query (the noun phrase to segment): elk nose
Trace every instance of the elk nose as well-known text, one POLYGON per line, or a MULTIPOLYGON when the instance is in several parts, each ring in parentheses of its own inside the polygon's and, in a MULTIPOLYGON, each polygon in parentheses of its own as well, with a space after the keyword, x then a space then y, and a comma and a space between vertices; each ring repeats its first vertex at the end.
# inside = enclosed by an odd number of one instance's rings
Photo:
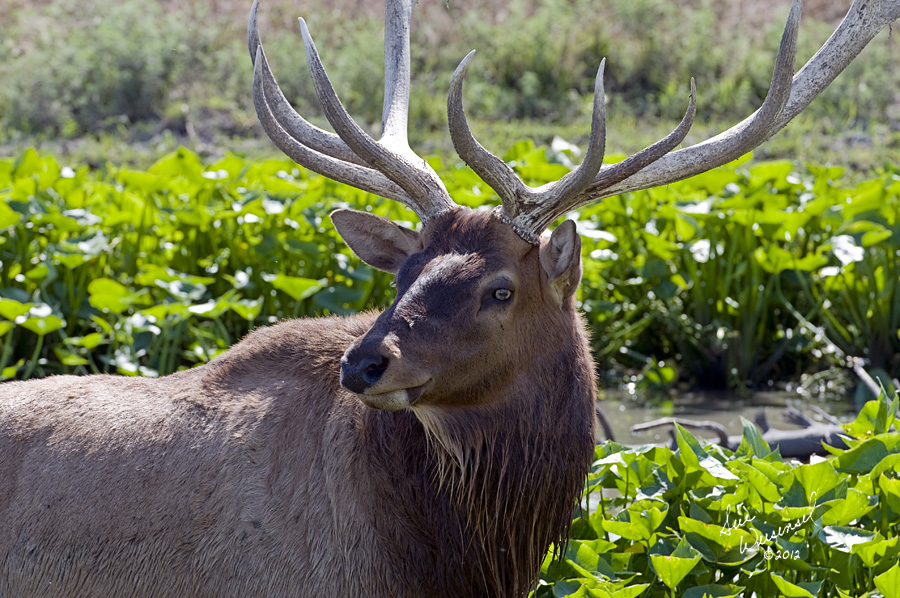
POLYGON ((361 394, 378 382, 387 368, 389 361, 387 357, 377 354, 357 356, 345 356, 341 361, 340 385, 354 393, 361 394))

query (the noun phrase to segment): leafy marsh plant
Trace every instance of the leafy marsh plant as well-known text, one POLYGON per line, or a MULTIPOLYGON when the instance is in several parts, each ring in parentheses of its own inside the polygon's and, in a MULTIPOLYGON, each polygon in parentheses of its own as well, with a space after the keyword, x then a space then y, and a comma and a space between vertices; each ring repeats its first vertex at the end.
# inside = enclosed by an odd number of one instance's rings
POLYGON ((849 446, 847 450, 829 449, 833 456, 803 464, 786 460, 769 448, 754 425, 744 419, 744 436, 740 448, 733 453, 716 445, 705 445, 680 426, 675 428, 676 449, 654 446, 631 448, 609 442, 599 446, 570 542, 560 560, 547 558, 535 597, 720 597, 779 596, 814 598, 818 596, 855 597, 896 596, 900 586, 900 435, 893 426, 899 403, 883 396, 866 404, 855 421, 844 426, 849 446))
MULTIPOLYGON (((15 159, 0 160, 0 377, 18 379, 72 371, 161 375, 211 359, 253 328, 280 318, 349 312, 388 305, 393 294, 388 278, 361 265, 349 254, 326 218, 330 207, 361 207, 402 222, 415 220, 403 207, 312 174, 286 160, 249 161, 234 155, 206 164, 184 148, 165 157, 145 172, 110 165, 100 174, 84 166, 62 167, 55 158, 29 150, 15 159)), ((614 196, 575 215, 584 243, 585 284, 580 289, 582 306, 592 326, 597 363, 622 373, 641 372, 640 383, 663 388, 682 380, 713 387, 760 386, 771 380, 792 380, 830 364, 843 367, 846 356, 863 357, 892 376, 900 375, 900 294, 896 293, 900 270, 900 182, 896 168, 855 187, 844 187, 839 169, 810 167, 800 174, 789 162, 772 162, 746 167, 736 163, 664 188, 614 196)), ((568 169, 531 142, 520 142, 504 156, 530 185, 558 179, 568 169)), ((457 203, 480 206, 490 191, 470 169, 433 162, 457 203)))

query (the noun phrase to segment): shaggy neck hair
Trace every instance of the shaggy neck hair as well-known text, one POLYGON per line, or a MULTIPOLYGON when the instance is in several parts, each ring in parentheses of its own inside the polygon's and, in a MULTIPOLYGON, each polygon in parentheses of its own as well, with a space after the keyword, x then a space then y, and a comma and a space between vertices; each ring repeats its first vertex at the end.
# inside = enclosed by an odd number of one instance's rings
POLYGON ((521 381, 513 379, 503 390, 489 389, 490 394, 501 397, 489 406, 473 408, 420 407, 397 413, 373 412, 368 430, 373 468, 380 475, 385 505, 377 511, 389 520, 376 524, 376 533, 393 546, 402 546, 405 561, 397 563, 394 573, 396 588, 415 589, 419 596, 524 597, 532 586, 551 542, 559 546, 567 539, 572 516, 593 455, 593 403, 595 398, 590 359, 583 327, 579 325, 570 342, 531 364, 534 374, 521 381), (447 577, 436 578, 438 570, 446 572, 447 577))

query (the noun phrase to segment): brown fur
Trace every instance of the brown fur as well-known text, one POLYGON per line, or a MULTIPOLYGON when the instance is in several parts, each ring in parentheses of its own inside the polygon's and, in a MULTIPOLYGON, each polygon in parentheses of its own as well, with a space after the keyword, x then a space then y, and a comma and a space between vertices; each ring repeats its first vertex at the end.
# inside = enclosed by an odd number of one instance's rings
MULTIPOLYGON (((434 384, 412 408, 392 412, 369 408, 339 384, 340 361, 347 348, 370 335, 393 334, 417 306, 402 304, 419 277, 403 271, 398 275, 398 300, 385 313, 289 321, 258 330, 209 365, 156 380, 105 376, 63 377, 0 386, 0 597, 222 596, 525 597, 550 543, 563 541, 591 459, 593 435, 593 370, 584 327, 570 295, 562 307, 546 304, 552 294, 539 263, 538 252, 486 214, 460 210, 433 223, 424 231, 424 251, 408 265, 431 273, 442 260, 462 260, 475 279, 498 268, 515 268, 521 282, 514 320, 502 320, 504 337, 491 340, 488 353, 479 350, 477 334, 450 307, 422 295, 420 309, 447 308, 447 314, 430 314, 410 329, 423 337, 397 338, 405 359, 442 357, 449 381, 434 384), (431 336, 447 320, 456 326, 431 336)), ((438 270, 430 284, 441 286, 445 274, 438 270)))

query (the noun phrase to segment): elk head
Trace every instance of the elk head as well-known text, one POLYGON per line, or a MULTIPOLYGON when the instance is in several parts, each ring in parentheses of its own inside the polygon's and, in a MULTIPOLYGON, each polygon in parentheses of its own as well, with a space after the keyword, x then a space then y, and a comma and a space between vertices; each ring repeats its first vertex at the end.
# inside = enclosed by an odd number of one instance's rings
POLYGON ((385 54, 385 91, 381 138, 375 141, 354 122, 340 102, 328 78, 303 19, 300 24, 316 92, 336 135, 311 125, 290 107, 270 71, 257 30, 257 0, 251 12, 247 43, 254 63, 254 102, 260 121, 272 141, 294 161, 327 177, 400 202, 415 211, 424 224, 419 233, 370 214, 345 210, 333 212, 332 221, 347 244, 366 264, 396 274, 397 298, 367 333, 350 345, 341 362, 341 383, 369 406, 391 410, 428 405, 471 405, 485 399, 484 389, 523 368, 535 354, 533 347, 576 325, 573 294, 581 278, 580 243, 572 221, 563 222, 548 238, 540 234, 563 214, 605 197, 673 182, 727 163, 752 150, 787 124, 821 92, 878 32, 900 16, 900 3, 895 0, 856 0, 838 30, 795 76, 793 69, 802 0, 794 0, 776 57, 770 90, 760 109, 739 124, 704 142, 676 151, 693 122, 696 107, 694 83, 691 79, 688 108, 682 122, 668 136, 619 163, 604 165, 605 123, 602 61, 596 79, 590 140, 583 164, 560 180, 538 188, 527 187, 508 165, 482 147, 471 135, 462 106, 462 84, 474 52, 461 62, 450 83, 448 106, 450 134, 458 154, 499 196, 502 204, 492 211, 477 212, 455 205, 437 174, 408 147, 407 130, 410 72, 409 31, 413 0, 389 0, 386 9, 385 54))

